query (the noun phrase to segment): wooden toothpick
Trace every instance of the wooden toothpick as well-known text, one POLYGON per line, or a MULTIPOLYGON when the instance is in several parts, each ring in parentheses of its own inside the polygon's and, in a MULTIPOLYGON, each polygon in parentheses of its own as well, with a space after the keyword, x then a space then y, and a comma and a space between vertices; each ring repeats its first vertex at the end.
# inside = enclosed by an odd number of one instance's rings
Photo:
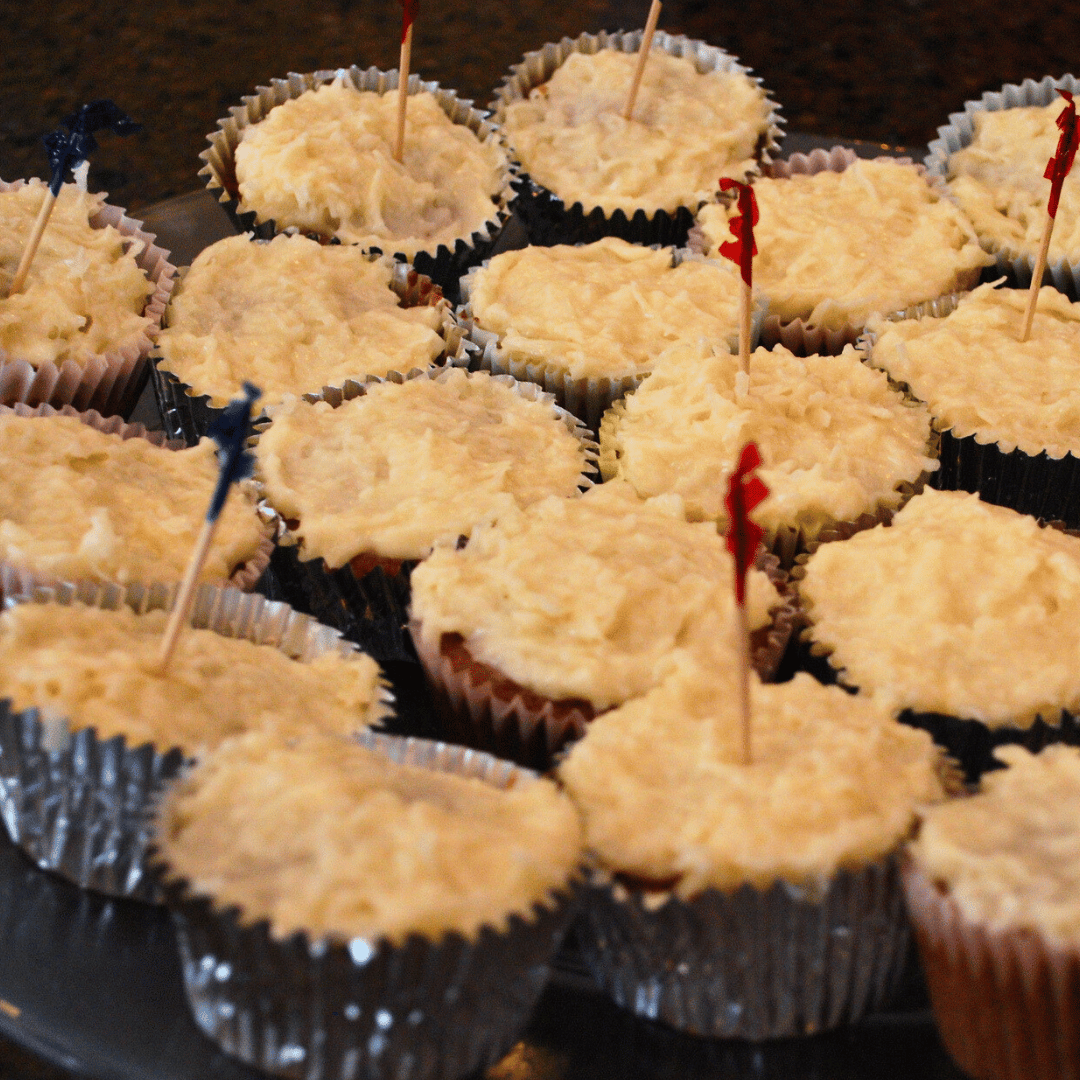
POLYGON ((638 55, 638 60, 623 113, 624 120, 630 121, 631 117, 656 28, 662 6, 661 0, 652 0, 638 55))
POLYGON ((9 296, 19 293, 23 290, 31 264, 40 244, 44 231, 58 196, 47 188, 45 196, 33 225, 9 290, 9 296))
POLYGON ((404 39, 401 45, 399 63, 399 80, 397 110, 397 121, 396 136, 393 156, 400 164, 403 160, 409 73, 411 60, 412 32, 411 24, 406 31, 404 39))

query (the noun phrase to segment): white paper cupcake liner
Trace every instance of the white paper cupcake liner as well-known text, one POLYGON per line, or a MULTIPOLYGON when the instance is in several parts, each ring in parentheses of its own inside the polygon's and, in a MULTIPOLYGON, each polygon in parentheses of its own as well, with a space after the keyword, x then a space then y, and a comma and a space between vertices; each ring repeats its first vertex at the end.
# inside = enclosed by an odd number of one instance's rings
MULTIPOLYGON (((159 329, 173 286, 176 269, 168 260, 170 253, 155 244, 156 235, 145 232, 140 221, 128 217, 123 209, 105 204, 91 219, 91 225, 100 228, 110 225, 143 249, 134 258, 154 287, 142 314, 152 320, 150 327, 132 340, 82 363, 68 360, 61 363, 49 362, 35 366, 0 349, 0 403, 11 406, 16 403, 70 405, 80 411, 93 409, 104 415, 129 415, 136 403, 144 384, 148 366, 147 358, 159 329)), ((9 183, 0 181, 0 192, 19 190, 27 181, 19 180, 9 183)))
MULTIPOLYGON (((1005 84, 1000 91, 984 93, 981 99, 965 101, 964 111, 950 114, 947 124, 938 128, 938 138, 930 141, 924 163, 929 175, 945 180, 948 173, 948 157, 972 142, 974 134, 974 114, 981 111, 999 111, 1004 109, 1031 106, 1045 106, 1060 98, 1056 91, 1058 87, 1080 95, 1080 80, 1069 74, 1056 79, 1048 76, 1039 81, 1028 79, 1019 84, 1005 84)), ((1029 287, 1034 272, 1035 254, 1000 248, 992 239, 980 237, 984 248, 995 257, 997 274, 1006 274, 1012 282, 1022 287, 1029 287)), ((1046 274, 1054 286, 1074 300, 1080 298, 1080 263, 1066 258, 1047 262, 1046 274)))
MULTIPOLYGON (((447 1080, 477 1071, 504 1055, 524 1026, 548 976, 550 962, 576 910, 577 882, 535 904, 528 916, 512 915, 503 931, 484 926, 472 940, 451 932, 434 941, 415 934, 396 946, 383 938, 313 939, 302 933, 275 940, 265 920, 249 925, 237 909, 218 910, 210 898, 194 895, 185 881, 167 881, 166 893, 177 924, 187 998, 199 1028, 229 1054, 276 1075, 303 1080, 338 1077, 403 1080, 447 1080)), ((400 762, 471 776, 501 787, 511 786, 527 774, 507 762, 448 744, 370 734, 359 741, 400 762)))
MULTIPOLYGON (((273 79, 270 86, 257 87, 255 94, 243 97, 241 105, 229 108, 230 115, 218 121, 218 130, 206 137, 211 145, 199 155, 205 164, 198 174, 206 178, 207 189, 217 196, 239 232, 253 231, 258 238, 270 239, 278 230, 273 220, 258 222, 254 212, 238 212, 238 191, 234 154, 245 128, 263 119, 274 107, 326 83, 341 79, 356 89, 384 94, 398 89, 398 71, 383 72, 373 67, 364 70, 355 65, 346 68, 303 74, 291 73, 284 79, 273 79)), ((453 248, 440 244, 435 250, 418 252, 410 258, 416 269, 440 285, 451 299, 455 299, 458 280, 469 266, 489 255, 508 217, 514 196, 512 185, 514 170, 508 165, 501 179, 500 191, 495 199, 497 213, 469 236, 457 239, 453 248)), ((414 74, 408 78, 408 95, 431 92, 450 119, 469 128, 482 141, 504 145, 498 128, 488 120, 486 113, 472 107, 472 101, 459 98, 454 91, 441 88, 437 82, 423 82, 414 74)), ((385 254, 398 254, 388 249, 385 254)))
MULTIPOLYGON (((101 740, 92 728, 68 734, 64 721, 51 718, 43 722, 36 708, 14 713, 6 699, 0 702, 0 812, 12 838, 40 868, 56 873, 81 886, 111 895, 156 901, 156 886, 146 873, 146 856, 151 837, 150 817, 166 783, 177 775, 186 757, 179 747, 130 746, 122 736, 101 740)), ((277 647, 288 655, 305 661, 331 652, 346 655, 356 650, 335 631, 281 603, 270 602, 260 595, 203 585, 197 590, 189 625, 277 647)), ((107 610, 127 606, 138 612, 171 609, 177 585, 103 586, 85 582, 38 590, 23 602, 83 603, 107 610)))
MULTIPOLYGON (((532 179, 523 165, 519 164, 522 175, 515 185, 520 195, 515 209, 525 222, 532 243, 547 245, 593 241, 610 234, 638 244, 683 245, 699 204, 680 208, 674 214, 658 209, 651 212, 641 209, 628 216, 621 208, 608 215, 598 206, 587 213, 580 201, 567 206, 561 198, 532 179)), ((506 108, 513 101, 525 99, 534 88, 546 82, 574 51, 590 55, 607 48, 634 54, 639 52, 644 30, 585 33, 574 39, 566 38, 530 52, 509 71, 490 106, 496 124, 504 123, 506 108)), ((748 75, 759 87, 763 83, 734 57, 717 47, 679 35, 656 31, 651 47, 692 61, 699 71, 739 72, 748 75)), ((759 142, 758 157, 763 163, 773 160, 783 135, 779 106, 766 95, 771 112, 759 142)))

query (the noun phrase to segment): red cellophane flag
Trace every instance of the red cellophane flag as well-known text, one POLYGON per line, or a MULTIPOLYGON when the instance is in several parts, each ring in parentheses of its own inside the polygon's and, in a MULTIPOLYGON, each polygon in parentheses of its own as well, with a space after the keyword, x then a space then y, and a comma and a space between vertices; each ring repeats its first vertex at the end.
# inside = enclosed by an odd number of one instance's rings
POLYGON ((741 607, 745 602, 745 583, 748 570, 754 558, 764 530, 749 518, 750 513, 770 492, 761 478, 750 474, 762 463, 756 443, 750 442, 743 449, 737 466, 730 478, 725 503, 729 520, 726 541, 727 548, 735 559, 735 578, 736 600, 741 607))
POLYGON ((752 287, 752 259, 757 252, 753 231, 753 226, 757 224, 759 217, 756 199, 751 185, 742 183, 723 176, 720 180, 720 191, 738 190, 737 206, 739 213, 730 219, 729 224, 734 240, 723 243, 720 247, 720 253, 739 265, 742 278, 748 287, 752 287))
POLYGON ((1056 153, 1049 161, 1044 176, 1051 181, 1051 192, 1048 204, 1048 213, 1051 218, 1055 217, 1064 180, 1071 168, 1077 151, 1078 139, 1078 127, 1076 107, 1071 93, 1058 88, 1058 93, 1067 100, 1067 105, 1059 115, 1056 122, 1061 132, 1056 153))
POLYGON ((403 8, 402 36, 401 40, 403 45, 407 37, 408 32, 414 21, 418 12, 419 0, 399 0, 403 8))

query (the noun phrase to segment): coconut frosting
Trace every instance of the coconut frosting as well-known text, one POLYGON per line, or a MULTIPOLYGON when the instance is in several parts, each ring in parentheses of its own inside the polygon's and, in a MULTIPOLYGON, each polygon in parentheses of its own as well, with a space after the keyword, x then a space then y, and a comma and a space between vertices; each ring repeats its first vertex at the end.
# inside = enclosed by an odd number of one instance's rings
POLYGON ((255 729, 273 730, 286 739, 314 730, 349 736, 388 714, 377 664, 363 652, 328 652, 301 663, 275 647, 187 626, 182 632, 165 674, 160 673, 159 656, 168 614, 157 610, 139 616, 126 607, 113 611, 77 605, 25 603, 0 613, 0 697, 11 698, 15 709, 39 708, 45 721, 65 721, 71 731, 94 727, 101 740, 123 735, 131 748, 149 742, 160 748, 181 747, 188 755, 205 751, 242 732, 255 729))
POLYGON ((911 851, 916 863, 930 879, 942 886, 968 921, 999 931, 1033 930, 1054 944, 1074 950, 1080 945, 1080 750, 1062 745, 1047 746, 1036 756, 1018 745, 997 748, 996 754, 1009 768, 983 773, 980 793, 933 808, 926 815, 911 851))
POLYGON ((573 378, 618 378, 647 372, 675 343, 703 339, 717 342, 729 350, 737 348, 740 281, 730 266, 711 261, 689 259, 673 267, 670 249, 653 250, 612 237, 579 246, 528 247, 500 254, 469 278, 470 307, 478 325, 499 335, 501 348, 512 360, 542 364, 567 372, 573 378))
POLYGON ((124 237, 114 226, 92 227, 91 221, 104 205, 104 197, 89 194, 74 185, 62 186, 22 291, 10 297, 8 292, 33 225, 48 189, 41 181, 31 181, 19 189, 0 193, 0 347, 10 358, 24 360, 36 367, 46 363, 74 362, 82 367, 92 358, 131 344, 149 331, 154 321, 142 314, 154 287, 135 260, 142 248, 141 243, 124 237))
MULTIPOLYGON (((980 247, 971 224, 951 202, 932 188, 916 165, 886 159, 856 161, 840 172, 825 170, 812 175, 796 174, 788 178, 761 178, 753 184, 761 218, 755 228, 754 284, 768 297, 770 313, 785 322, 800 318, 812 325, 833 329, 864 325, 871 314, 897 311, 964 286, 972 273, 992 261, 980 247)), ((738 207, 714 203, 702 208, 698 219, 710 251, 730 239, 729 221, 738 207)))
MULTIPOLYGON (((521 513, 503 516, 494 526, 477 529, 464 549, 439 548, 412 573, 412 613, 424 641, 437 646, 443 634, 462 634, 472 656, 528 688, 553 699, 581 698, 599 710, 647 691, 663 677, 673 653, 700 638, 734 632, 733 568, 723 540, 712 524, 685 522, 681 500, 674 496, 643 503, 626 485, 614 482, 595 487, 576 500, 547 498, 521 513), (720 630, 710 617, 713 610, 726 613, 720 630)), ((779 597, 764 572, 752 570, 748 579, 747 615, 751 630, 766 625, 779 597)))
POLYGON ((584 445, 554 412, 550 400, 527 400, 506 380, 450 368, 435 378, 371 384, 364 393, 333 410, 328 404, 292 399, 276 411, 255 452, 266 498, 287 519, 299 519, 295 532, 302 544, 304 558, 322 557, 334 569, 362 552, 403 559, 423 558, 437 541, 454 542, 477 525, 550 494, 576 495, 586 464, 584 445))
MULTIPOLYGON (((206 439, 195 447, 173 451, 141 438, 125 439, 98 431, 70 416, 24 417, 5 413, 0 420, 0 559, 64 580, 88 579, 123 582, 179 580, 183 575, 203 523, 219 474, 214 444, 206 439)), ((259 550, 266 536, 247 485, 227 500, 199 579, 222 582, 259 550)))
POLYGON ((910 500, 887 528, 877 527, 840 543, 824 545, 809 558, 799 593, 809 607, 812 639, 833 651, 832 662, 844 671, 843 679, 897 712, 906 709, 976 719, 990 726, 1028 727, 1038 715, 1055 724, 1063 708, 1074 712, 1080 705, 1080 668, 1076 663, 1077 628, 1080 624, 1080 539, 1038 525, 1035 519, 964 493, 927 490, 910 500))
POLYGON ((788 527, 813 537, 826 524, 856 519, 863 514, 897 506, 903 498, 902 488, 938 466, 928 455, 930 419, 924 406, 914 406, 889 385, 885 376, 868 368, 850 346, 839 356, 797 357, 781 346, 757 349, 751 356, 748 388, 744 385, 737 356, 695 345, 669 350, 641 385, 608 413, 601 428, 601 462, 605 475, 625 478, 643 498, 674 491, 683 498, 691 519, 716 521, 726 528, 726 481, 745 443, 755 441, 763 458, 758 473, 771 493, 754 511, 755 520, 770 533, 788 527))
POLYGON ((622 117, 638 56, 607 48, 592 54, 572 52, 546 83, 506 107, 504 126, 509 143, 529 175, 569 205, 581 203, 586 213, 599 205, 606 213, 663 210, 672 212, 681 206, 696 207, 715 193, 721 175, 742 180, 755 165, 755 151, 769 123, 771 107, 758 83, 741 70, 700 72, 692 61, 653 48, 646 64, 631 120, 622 117))
POLYGON ((429 366, 446 346, 439 332, 445 305, 403 307, 391 285, 393 270, 390 260, 371 261, 357 246, 321 245, 301 235, 279 235, 268 243, 254 243, 244 236, 229 237, 209 246, 198 255, 173 297, 158 345, 164 367, 220 409, 241 392, 244 381, 254 382, 262 391, 261 406, 278 403, 284 395, 314 391, 355 378, 429 366))
POLYGON ((219 907, 240 906, 244 923, 267 917, 277 938, 301 929, 313 937, 387 939, 399 945, 412 933, 436 940, 452 931, 473 938, 485 927, 502 930, 512 914, 530 920, 534 906, 566 886, 581 858, 581 827, 570 801, 549 780, 521 778, 506 790, 476 779, 393 762, 360 746, 329 738, 309 738, 291 747, 263 734, 238 739, 206 759, 176 789, 164 807, 160 844, 173 873, 188 878, 197 892, 211 895, 219 907))
POLYGON ((384 247, 411 256, 465 239, 495 217, 507 159, 494 136, 482 143, 466 125, 454 123, 429 91, 409 95, 402 163, 395 160, 392 153, 397 127, 397 94, 360 91, 339 81, 319 86, 273 108, 263 120, 245 128, 234 155, 241 211, 254 211, 259 221, 273 220, 279 230, 291 226, 361 245, 384 247))

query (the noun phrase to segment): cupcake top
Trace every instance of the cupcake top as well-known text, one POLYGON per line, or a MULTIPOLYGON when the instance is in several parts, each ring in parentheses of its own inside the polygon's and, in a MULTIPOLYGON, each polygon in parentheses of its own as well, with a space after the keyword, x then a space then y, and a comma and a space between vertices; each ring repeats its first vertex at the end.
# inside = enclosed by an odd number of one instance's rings
POLYGON ((428 90, 409 96, 402 163, 392 157, 397 125, 397 94, 358 90, 340 80, 308 91, 273 108, 262 121, 245 128, 234 157, 242 212, 254 211, 259 221, 273 220, 279 230, 292 226, 351 243, 383 248, 410 256, 467 238, 495 216, 506 167, 505 153, 493 138, 482 143, 467 126, 453 122, 428 90))
POLYGON ((868 368, 850 346, 839 356, 796 357, 785 348, 757 349, 751 356, 748 386, 741 374, 738 357, 696 343, 669 350, 641 385, 609 411, 601 427, 601 463, 604 473, 626 479, 642 498, 673 491, 682 496, 691 519, 716 521, 726 528, 725 482, 747 441, 757 442, 763 462, 758 471, 771 493, 754 511, 755 520, 770 533, 786 526, 815 536, 825 524, 853 520, 880 507, 895 508, 904 497, 899 487, 938 467, 928 455, 930 420, 925 407, 915 407, 889 385, 885 376, 868 368))
MULTIPOLYGON (((665 674, 673 653, 699 638, 734 633, 733 568, 723 540, 713 525, 685 522, 680 499, 672 497, 643 502, 626 485, 615 482, 594 487, 578 500, 547 498, 522 513, 503 516, 495 526, 477 529, 464 549, 439 548, 412 573, 412 615, 424 640, 437 645, 443 634, 462 634, 472 656, 528 688, 553 699, 580 698, 601 709, 649 690, 665 674), (710 617, 714 611, 725 613, 719 627, 710 617)), ((765 625, 780 598, 764 573, 752 570, 748 580, 748 619, 752 630, 765 625)))
POLYGON ((25 360, 34 366, 70 361, 83 366, 91 359, 136 341, 150 330, 154 321, 142 313, 155 288, 135 261, 142 242, 124 238, 114 226, 93 227, 90 222, 105 204, 103 197, 90 194, 71 184, 62 187, 22 291, 10 297, 8 291, 34 222, 49 187, 40 181, 30 181, 19 189, 0 192, 0 347, 9 357, 25 360))
POLYGON ((574 496, 587 466, 584 445, 544 395, 521 396, 512 380, 450 368, 434 378, 370 384, 364 393, 333 409, 326 403, 291 399, 277 410, 257 446, 258 469, 266 498, 284 518, 298 520, 295 530, 307 559, 321 557, 334 569, 362 552, 403 559, 423 558, 437 541, 454 542, 481 523, 550 494, 574 496))
POLYGON ((514 152, 531 178, 557 195, 568 206, 580 202, 586 213, 599 206, 607 215, 620 208, 630 216, 637 210, 674 212, 679 206, 695 207, 712 196, 722 175, 742 180, 755 165, 755 152, 770 122, 772 107, 760 86, 742 70, 700 72, 692 61, 654 48, 648 57, 631 120, 622 118, 638 55, 607 48, 592 54, 572 52, 546 83, 531 90, 527 99, 510 103, 505 109, 504 130, 514 152))
POLYGON ((644 884, 668 887, 685 900, 710 887, 729 891, 747 884, 762 890, 780 880, 817 896, 841 868, 862 866, 891 852, 911 831, 919 805, 942 798, 938 753, 927 733, 897 723, 872 702, 820 684, 803 672, 787 683, 764 685, 751 677, 752 764, 742 764, 742 728, 733 666, 683 654, 664 680, 647 694, 596 718, 559 767, 559 776, 583 816, 587 845, 609 869, 644 884))
POLYGON ((833 651, 832 662, 843 670, 844 681, 875 697, 894 712, 909 709, 978 720, 990 726, 1028 727, 1039 716, 1056 723, 1062 709, 1080 708, 1080 670, 1075 662, 1080 614, 1080 539, 1038 525, 1035 519, 979 500, 975 494, 927 490, 910 500, 887 528, 876 527, 837 544, 825 544, 809 557, 799 593, 810 609, 812 638, 833 651))
POLYGON ((256 243, 243 236, 229 237, 207 247, 197 256, 173 297, 158 345, 164 367, 220 409, 241 392, 245 379, 263 389, 262 406, 278 403, 285 394, 300 394, 355 378, 428 367, 446 347, 440 332, 445 304, 404 307, 392 286, 395 265, 388 259, 372 261, 356 246, 319 244, 301 235, 278 235, 268 243, 256 243))
POLYGON ((1062 745, 1048 746, 1036 756, 1018 745, 1008 745, 994 751, 1009 768, 983 773, 980 792, 972 797, 955 800, 928 811, 911 849, 913 858, 931 880, 943 887, 968 921, 999 931, 1034 930, 1051 943, 1073 950, 1080 946, 1080 785, 1080 750, 1062 745))
POLYGON ((689 259, 673 267, 671 249, 652 250, 614 237, 579 246, 528 247, 499 255, 469 277, 469 306, 478 325, 500 336, 500 348, 514 360, 543 363, 565 371, 573 378, 621 377, 645 372, 677 342, 705 338, 729 349, 738 345, 739 278, 729 266, 710 261, 689 259))
POLYGON ((896 380, 907 384, 914 395, 927 403, 937 428, 951 431, 957 438, 976 434, 978 441, 996 443, 1005 453, 1017 449, 1033 457, 1045 451, 1055 460, 1070 452, 1080 457, 1080 306, 1049 285, 1041 288, 1029 340, 1018 342, 1028 300, 1028 290, 996 289, 990 283, 959 299, 956 309, 943 317, 872 322, 870 327, 877 335, 870 360, 896 380))
MULTIPOLYGON (((218 466, 213 442, 205 440, 190 449, 170 450, 142 438, 126 438, 98 431, 72 416, 21 417, 9 412, 0 416, 0 559, 63 580, 169 582, 183 577, 217 482, 218 466)), ((267 533, 257 514, 248 485, 227 500, 199 580, 224 582, 263 545, 267 533)))
POLYGON ((268 918, 275 938, 302 930, 314 937, 385 939, 400 945, 412 933, 435 940, 452 931, 474 939, 483 927, 504 929, 511 915, 531 919, 534 906, 566 886, 581 858, 581 828, 573 807, 551 782, 522 774, 505 790, 479 779, 396 763, 357 744, 316 736, 288 746, 272 735, 258 734, 235 740, 207 758, 172 792, 163 809, 159 845, 172 873, 189 879, 195 891, 212 896, 218 908, 239 905, 243 923, 268 918))
MULTIPOLYGON (((975 226, 980 238, 994 250, 1000 249, 1012 255, 1036 255, 1042 240, 1051 185, 1044 175, 1049 160, 1055 155, 1060 134, 1055 122, 1067 104, 1056 96, 1049 105, 975 111, 971 115, 974 130, 971 144, 948 156, 947 181, 949 190, 975 226)), ((1064 181, 1048 255, 1050 259, 1080 260, 1080 178, 1073 171, 1064 181)))
POLYGON ((44 722, 64 722, 71 731, 94 727, 100 740, 122 735, 132 747, 148 742, 162 748, 179 746, 188 754, 200 753, 241 732, 266 728, 287 739, 315 729, 347 737, 388 714, 377 663, 365 654, 349 650, 329 651, 301 663, 276 647, 190 627, 183 629, 165 675, 160 672, 158 659, 168 615, 161 610, 138 615, 127 607, 111 610, 75 605, 24 603, 0 613, 0 696, 12 699, 15 710, 38 707, 44 722))
MULTIPOLYGON (((891 159, 857 160, 840 172, 829 170, 780 178, 760 178, 753 184, 761 217, 755 228, 754 284, 769 298, 769 312, 785 322, 800 318, 812 325, 833 329, 863 325, 872 313, 896 311, 953 290, 972 272, 992 261, 980 247, 971 224, 960 211, 929 184, 918 167, 891 159)), ((729 220, 737 211, 737 206, 714 203, 702 208, 698 218, 710 252, 730 238, 729 220)))

